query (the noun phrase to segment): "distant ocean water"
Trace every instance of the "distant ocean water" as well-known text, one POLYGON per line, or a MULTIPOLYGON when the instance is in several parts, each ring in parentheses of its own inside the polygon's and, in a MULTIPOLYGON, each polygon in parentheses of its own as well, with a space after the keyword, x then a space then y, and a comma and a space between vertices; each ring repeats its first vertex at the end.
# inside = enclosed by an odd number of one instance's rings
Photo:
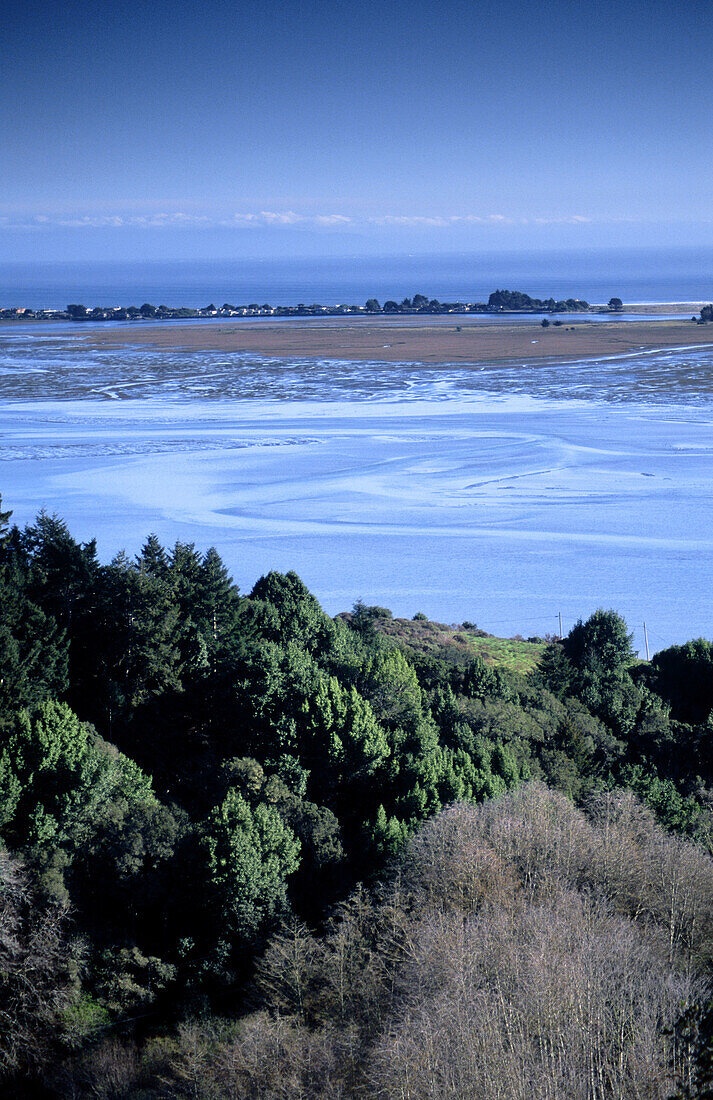
POLYGON ((626 303, 646 303, 713 300, 713 248, 669 248, 552 252, 482 253, 289 260, 248 260, 152 262, 0 263, 0 307, 62 308, 72 301, 90 306, 139 305, 146 301, 175 307, 232 304, 363 304, 369 296, 382 301, 421 293, 444 300, 483 301, 496 288, 523 290, 535 297, 579 297, 595 304, 616 296, 626 303))

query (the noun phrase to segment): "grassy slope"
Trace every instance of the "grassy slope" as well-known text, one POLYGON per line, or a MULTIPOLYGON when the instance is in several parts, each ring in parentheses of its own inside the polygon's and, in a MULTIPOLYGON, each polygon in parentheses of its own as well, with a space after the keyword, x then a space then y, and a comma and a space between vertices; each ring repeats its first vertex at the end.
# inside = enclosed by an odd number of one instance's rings
POLYGON ((478 656, 489 666, 526 673, 535 667, 545 647, 544 643, 502 638, 486 635, 476 629, 466 629, 461 626, 450 626, 432 621, 380 618, 375 621, 376 629, 409 649, 456 663, 465 663, 473 657, 478 656))

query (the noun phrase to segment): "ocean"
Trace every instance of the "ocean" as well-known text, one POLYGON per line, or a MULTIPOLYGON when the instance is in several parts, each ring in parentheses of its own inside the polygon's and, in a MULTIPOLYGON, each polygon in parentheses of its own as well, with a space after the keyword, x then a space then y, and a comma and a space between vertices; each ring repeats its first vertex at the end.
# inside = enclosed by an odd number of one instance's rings
POLYGON ((522 290, 534 297, 582 298, 592 303, 605 303, 614 295, 626 303, 693 302, 713 300, 713 249, 707 248, 638 249, 396 256, 308 260, 231 260, 203 262, 0 263, 0 308, 23 306, 34 308, 63 308, 70 302, 92 306, 141 305, 145 300, 155 305, 201 307, 211 303, 288 305, 293 304, 363 304, 369 298, 400 300, 418 293, 448 301, 485 301, 494 289, 522 290))

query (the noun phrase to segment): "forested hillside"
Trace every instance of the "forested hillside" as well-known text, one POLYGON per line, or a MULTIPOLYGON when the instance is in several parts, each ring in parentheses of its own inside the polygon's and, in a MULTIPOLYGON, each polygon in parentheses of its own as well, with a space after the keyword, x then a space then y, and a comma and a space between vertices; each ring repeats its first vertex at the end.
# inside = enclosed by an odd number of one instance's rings
POLYGON ((526 657, 468 629, 432 645, 423 623, 394 625, 387 610, 356 603, 351 613, 330 619, 294 573, 268 573, 246 594, 238 593, 217 552, 179 543, 167 550, 151 535, 138 555, 100 564, 94 543, 78 544, 60 518, 43 514, 22 531, 0 512, 0 917, 0 1073, 7 1095, 62 1097, 410 1097, 664 1097, 705 1095, 708 981, 713 953, 713 644, 701 639, 638 662, 625 624, 614 611, 598 611, 561 641, 533 641, 526 657))

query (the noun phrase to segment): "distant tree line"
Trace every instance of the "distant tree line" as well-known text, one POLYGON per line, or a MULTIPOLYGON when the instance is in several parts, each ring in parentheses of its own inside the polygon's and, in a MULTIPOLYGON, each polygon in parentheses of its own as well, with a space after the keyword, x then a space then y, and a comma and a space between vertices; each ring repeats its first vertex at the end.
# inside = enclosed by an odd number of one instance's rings
MULTIPOLYGON (((71 303, 63 310, 2 309, 0 315, 1 319, 45 319, 87 322, 133 320, 158 320, 242 316, 282 316, 287 317, 391 314, 426 314, 516 312, 586 312, 590 307, 586 301, 576 299, 556 300, 552 298, 540 300, 518 291, 498 290, 490 295, 488 302, 439 301, 419 293, 399 301, 388 299, 382 306, 376 298, 369 298, 364 305, 322 305, 318 303, 272 306, 267 303, 261 304, 235 305, 227 302, 220 306, 213 304, 198 308, 158 306, 146 302, 139 306, 101 307, 87 307, 83 304, 71 303)), ((611 299, 609 309, 621 309, 620 299, 611 299)))
POLYGON ((583 300, 569 298, 565 300, 555 300, 551 298, 543 300, 531 297, 523 292, 504 290, 496 290, 490 296, 488 302, 488 310, 493 311, 571 312, 584 312, 590 309, 589 303, 583 300))
POLYGON ((713 645, 703 638, 664 650, 649 663, 637 660, 626 625, 616 612, 601 610, 545 646, 536 671, 524 675, 487 664, 468 647, 419 648, 414 639, 430 625, 423 616, 396 624, 387 609, 362 604, 332 620, 294 573, 267 573, 246 596, 238 591, 217 552, 179 542, 169 550, 151 535, 137 556, 100 563, 94 542, 78 543, 60 518, 43 513, 22 530, 4 513, 0 513, 0 878, 0 1076, 7 1096, 97 1097, 402 1097, 483 1096, 590 1097, 588 1073, 611 1083, 598 1095, 644 1095, 664 1100, 678 1085, 693 1088, 705 1043, 705 1006, 713 948, 713 741, 713 645))

